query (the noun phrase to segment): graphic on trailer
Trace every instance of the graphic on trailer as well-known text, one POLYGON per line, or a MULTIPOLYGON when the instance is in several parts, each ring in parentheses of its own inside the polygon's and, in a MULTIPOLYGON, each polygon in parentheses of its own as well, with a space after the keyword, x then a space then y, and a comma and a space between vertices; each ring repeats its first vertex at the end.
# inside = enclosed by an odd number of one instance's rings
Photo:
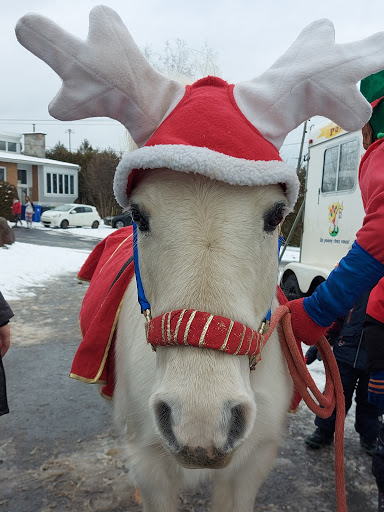
POLYGON ((343 203, 335 202, 336 203, 332 203, 329 207, 329 212, 328 219, 330 224, 329 225, 329 234, 334 237, 339 233, 339 225, 338 227, 339 219, 343 217, 342 216, 343 207, 343 203))

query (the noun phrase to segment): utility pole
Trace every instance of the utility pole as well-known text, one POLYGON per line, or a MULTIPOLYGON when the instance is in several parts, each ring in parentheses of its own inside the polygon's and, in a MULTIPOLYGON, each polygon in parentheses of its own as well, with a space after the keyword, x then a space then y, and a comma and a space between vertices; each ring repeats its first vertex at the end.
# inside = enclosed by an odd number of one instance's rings
MULTIPOLYGON (((303 214, 304 210, 305 198, 304 198, 296 217, 294 222, 292 226, 279 256, 279 264, 281 262, 286 249, 297 226, 303 214)), ((299 173, 301 167, 301 163, 304 143, 306 131, 307 121, 305 121, 303 129, 301 144, 299 154, 296 172, 299 173)))
POLYGON ((73 134, 75 133, 74 130, 70 129, 69 129, 64 132, 68 133, 69 137, 69 152, 71 152, 71 136, 72 132, 73 134))

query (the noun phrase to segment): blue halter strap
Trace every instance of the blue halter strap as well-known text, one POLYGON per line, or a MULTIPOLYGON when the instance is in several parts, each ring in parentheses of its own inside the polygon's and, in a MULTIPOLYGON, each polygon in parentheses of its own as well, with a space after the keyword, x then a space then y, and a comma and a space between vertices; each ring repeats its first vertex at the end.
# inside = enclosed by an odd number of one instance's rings
MULTIPOLYGON (((282 243, 284 239, 282 235, 279 235, 278 240, 278 258, 279 260, 280 251, 282 243)), ((265 317, 265 320, 269 322, 270 322, 271 318, 271 308, 270 308, 267 313, 265 317)))
POLYGON ((138 301, 141 307, 141 312, 145 311, 150 309, 150 304, 146 298, 141 279, 139 265, 138 251, 137 242, 137 225, 133 222, 133 242, 134 264, 135 272, 137 284, 138 296, 138 301))

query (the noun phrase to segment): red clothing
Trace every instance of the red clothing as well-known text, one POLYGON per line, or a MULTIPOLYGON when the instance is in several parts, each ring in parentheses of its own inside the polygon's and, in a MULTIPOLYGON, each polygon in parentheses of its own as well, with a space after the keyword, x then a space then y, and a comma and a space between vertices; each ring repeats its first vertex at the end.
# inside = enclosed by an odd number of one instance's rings
POLYGON ((20 201, 18 201, 12 204, 12 213, 13 215, 17 215, 21 214, 22 206, 20 201))
POLYGON ((382 278, 371 292, 367 308, 367 314, 379 321, 384 323, 384 278, 382 278))
MULTIPOLYGON (((384 264, 384 243, 382 234, 384 229, 384 139, 380 139, 369 147, 362 159, 359 170, 359 182, 365 213, 365 215, 362 228, 357 233, 357 243, 377 260, 384 264)), ((367 313, 374 318, 384 323, 384 277, 378 283, 371 293, 367 308, 367 313)))

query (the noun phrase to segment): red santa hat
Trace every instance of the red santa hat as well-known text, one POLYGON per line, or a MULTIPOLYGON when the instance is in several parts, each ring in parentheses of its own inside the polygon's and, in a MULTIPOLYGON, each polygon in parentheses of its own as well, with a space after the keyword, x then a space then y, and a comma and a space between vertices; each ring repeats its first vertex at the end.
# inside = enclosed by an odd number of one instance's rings
POLYGON ((115 178, 115 194, 120 204, 127 205, 135 175, 142 169, 169 168, 174 170, 201 174, 210 178, 238 185, 263 185, 281 183, 286 191, 289 207, 292 208, 296 200, 298 185, 295 169, 282 162, 278 151, 274 145, 262 136, 255 126, 250 123, 237 106, 233 92, 234 86, 217 77, 206 77, 187 87, 183 98, 168 117, 163 122, 146 143, 144 147, 127 155, 118 166, 115 178))
POLYGON ((128 130, 139 148, 123 158, 117 169, 114 186, 116 198, 123 207, 127 206, 134 176, 142 170, 165 167, 178 171, 197 173, 232 184, 245 185, 282 184, 287 197, 288 210, 292 208, 297 197, 298 183, 295 170, 282 162, 278 152, 287 134, 313 115, 321 115, 329 118, 349 132, 360 128, 370 119, 371 107, 358 90, 355 84, 361 79, 384 68, 384 34, 380 33, 359 42, 340 45, 335 43, 333 24, 328 20, 319 20, 306 27, 284 55, 262 75, 252 80, 230 85, 218 78, 208 77, 186 87, 160 74, 150 66, 136 45, 120 17, 110 7, 98 6, 91 10, 88 38, 84 41, 77 39, 46 18, 35 14, 27 14, 17 23, 16 34, 21 44, 50 65, 63 80, 62 88, 50 105, 50 113, 59 120, 67 121, 98 116, 106 116, 120 121, 128 130))

